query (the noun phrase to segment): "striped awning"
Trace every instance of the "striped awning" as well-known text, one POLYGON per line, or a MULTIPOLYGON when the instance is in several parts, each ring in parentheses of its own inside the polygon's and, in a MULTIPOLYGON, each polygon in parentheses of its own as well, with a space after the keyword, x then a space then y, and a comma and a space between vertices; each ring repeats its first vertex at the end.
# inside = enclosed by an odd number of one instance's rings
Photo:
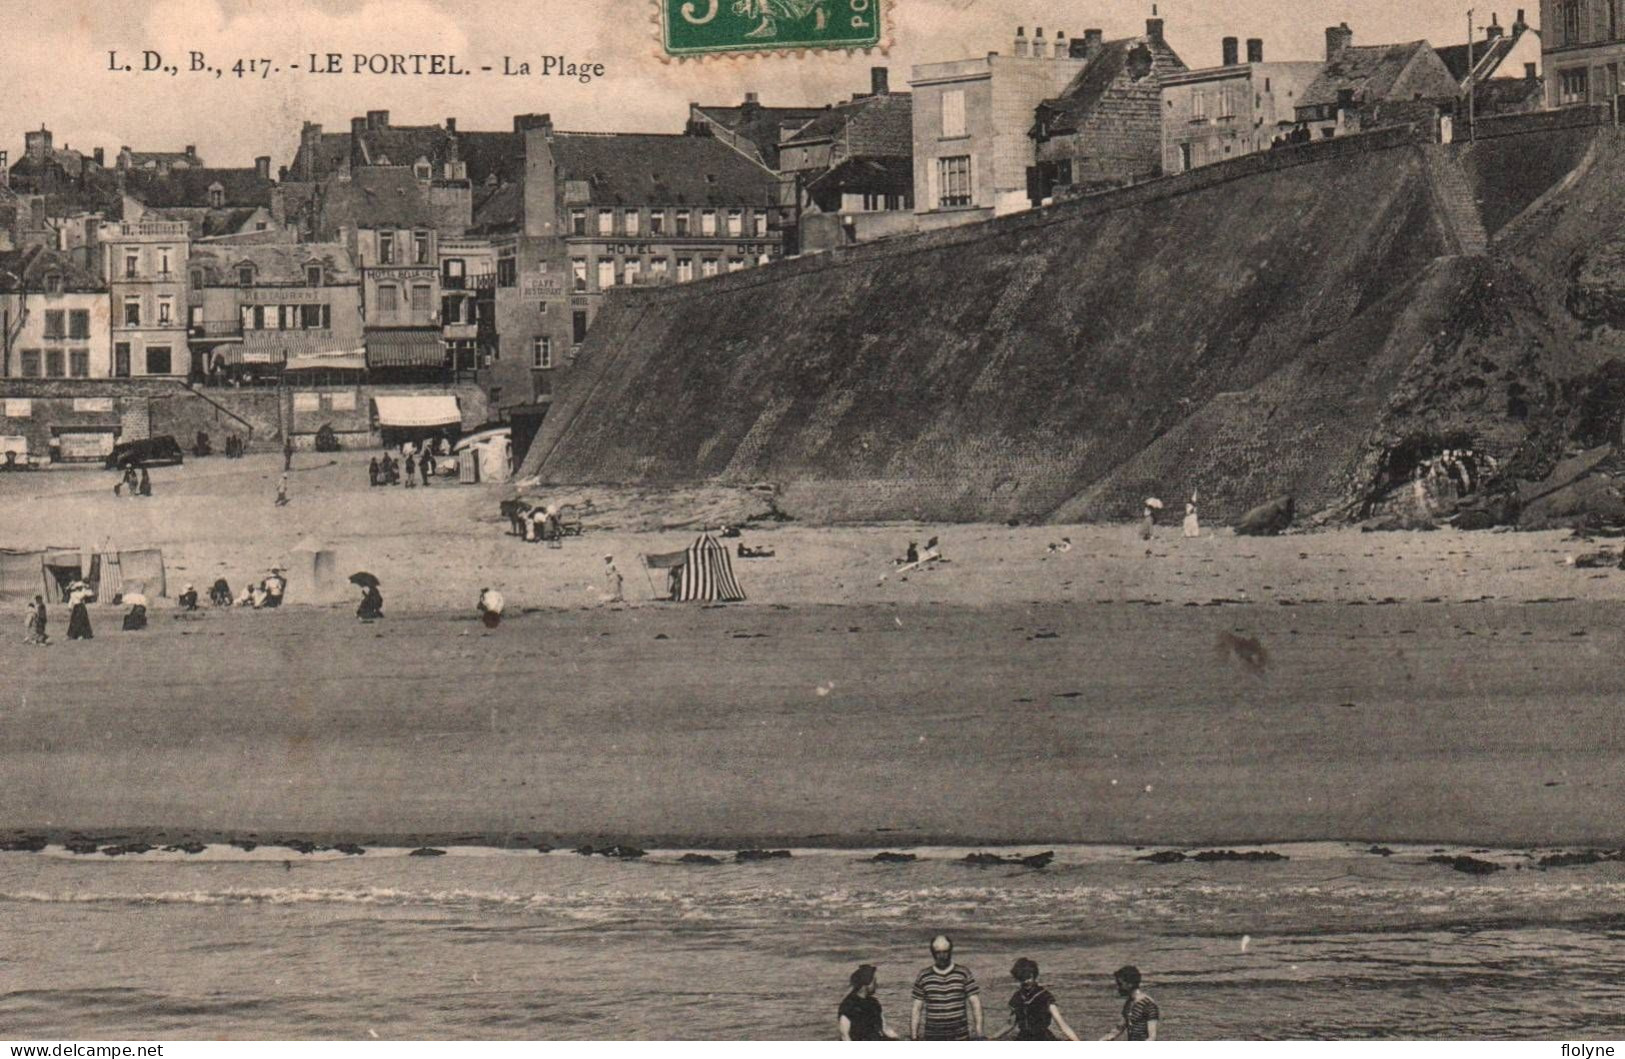
POLYGON ((330 337, 307 336, 294 332, 260 332, 250 332, 241 343, 223 344, 215 347, 208 355, 223 365, 250 364, 282 364, 298 358, 348 351, 334 348, 334 340, 330 337))
POLYGON ((313 370, 348 370, 361 371, 368 367, 364 349, 349 350, 304 354, 289 357, 285 365, 286 371, 313 370))
POLYGON ((365 336, 366 361, 370 367, 442 367, 447 357, 438 329, 412 329, 408 330, 369 330, 365 336))

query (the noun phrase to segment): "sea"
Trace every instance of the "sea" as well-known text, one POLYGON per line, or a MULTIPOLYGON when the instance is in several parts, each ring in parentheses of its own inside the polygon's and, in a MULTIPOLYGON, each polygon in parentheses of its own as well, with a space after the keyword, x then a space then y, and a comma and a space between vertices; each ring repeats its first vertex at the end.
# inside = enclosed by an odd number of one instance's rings
POLYGON ((684 850, 654 850, 638 860, 555 852, 450 847, 440 856, 379 847, 362 853, 212 846, 199 853, 75 854, 59 848, 0 854, 0 1033, 12 1039, 832 1039, 848 976, 858 963, 875 963, 887 1020, 906 1032, 910 987, 935 933, 947 933, 980 985, 991 1033, 1006 1025, 1013 960, 1034 958, 1065 1016, 1084 1039, 1111 1032, 1120 1011, 1111 972, 1133 963, 1162 1011, 1161 1036, 1171 1039, 1592 1039, 1625 1037, 1625 862, 1539 866, 1547 852, 1321 843, 1255 847, 1286 859, 1142 859, 1156 850, 1093 846, 1058 847, 1047 866, 967 863, 972 852, 1017 857, 1043 850, 912 848, 913 861, 876 863, 874 850, 789 850, 791 856, 741 862, 731 853, 713 853, 716 863, 683 863, 684 850))

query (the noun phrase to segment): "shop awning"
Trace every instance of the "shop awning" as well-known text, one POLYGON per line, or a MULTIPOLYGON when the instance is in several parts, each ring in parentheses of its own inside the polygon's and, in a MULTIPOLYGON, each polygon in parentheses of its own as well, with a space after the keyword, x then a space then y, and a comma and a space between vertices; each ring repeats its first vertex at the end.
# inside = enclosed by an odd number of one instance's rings
POLYGON ((288 357, 285 367, 286 371, 315 370, 348 370, 361 371, 367 368, 366 358, 364 349, 302 354, 288 357))
POLYGON ((461 424, 461 415, 456 395, 377 396, 373 398, 380 426, 403 428, 427 428, 461 424))
POLYGON ((365 334, 366 360, 370 367, 442 367, 446 358, 439 330, 374 330, 365 334))
POLYGON ((208 355, 224 365, 249 364, 282 364, 300 358, 352 350, 334 350, 334 340, 330 337, 309 336, 287 331, 269 332, 251 332, 241 343, 217 346, 208 355))

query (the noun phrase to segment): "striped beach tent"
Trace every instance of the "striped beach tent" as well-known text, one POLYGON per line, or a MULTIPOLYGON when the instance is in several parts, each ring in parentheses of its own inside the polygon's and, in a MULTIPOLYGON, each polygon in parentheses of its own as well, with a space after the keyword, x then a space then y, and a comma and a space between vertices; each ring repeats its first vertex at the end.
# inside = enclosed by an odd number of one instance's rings
POLYGON ((744 601, 746 596, 733 574, 728 550, 709 534, 703 534, 686 550, 684 562, 681 567, 677 601, 744 601))

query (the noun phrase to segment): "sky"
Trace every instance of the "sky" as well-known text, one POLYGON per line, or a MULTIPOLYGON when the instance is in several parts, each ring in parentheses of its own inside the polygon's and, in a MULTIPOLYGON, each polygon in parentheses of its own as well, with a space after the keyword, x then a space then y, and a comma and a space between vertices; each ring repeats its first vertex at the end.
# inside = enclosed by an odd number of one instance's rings
MULTIPOLYGON (((82 149, 178 150, 193 143, 209 165, 250 165, 255 156, 269 154, 274 169, 291 161, 305 119, 339 132, 368 110, 389 110, 393 124, 431 124, 454 116, 460 129, 511 129, 514 113, 550 113, 561 130, 681 132, 690 102, 735 105, 751 90, 767 105, 821 105, 868 89, 870 66, 886 65, 894 90, 905 88, 912 65, 1010 51, 1016 25, 1077 35, 1100 26, 1109 38, 1143 33, 1151 0, 889 0, 891 45, 885 53, 832 53, 663 62, 659 54, 654 0, 132 0, 0 0, 0 26, 27 28, 0 38, 0 148, 20 156, 24 129, 47 126, 57 144, 82 149), (532 77, 476 73, 466 77, 276 74, 263 78, 110 71, 109 49, 138 67, 145 48, 182 67, 194 49, 213 67, 267 56, 279 67, 313 52, 364 53, 455 53, 467 65, 501 67, 504 57, 531 62, 532 77), (533 76, 543 55, 561 55, 566 62, 604 64, 603 77, 592 81, 533 76)), ((1324 27, 1347 21, 1360 44, 1428 39, 1438 44, 1464 41, 1469 3, 1487 20, 1490 0, 1158 0, 1168 40, 1192 68, 1219 64, 1222 36, 1263 37, 1268 60, 1313 59, 1324 53, 1324 27)), ((1497 14, 1509 25, 1521 1, 1537 21, 1539 0, 1512 0, 1497 14)))

